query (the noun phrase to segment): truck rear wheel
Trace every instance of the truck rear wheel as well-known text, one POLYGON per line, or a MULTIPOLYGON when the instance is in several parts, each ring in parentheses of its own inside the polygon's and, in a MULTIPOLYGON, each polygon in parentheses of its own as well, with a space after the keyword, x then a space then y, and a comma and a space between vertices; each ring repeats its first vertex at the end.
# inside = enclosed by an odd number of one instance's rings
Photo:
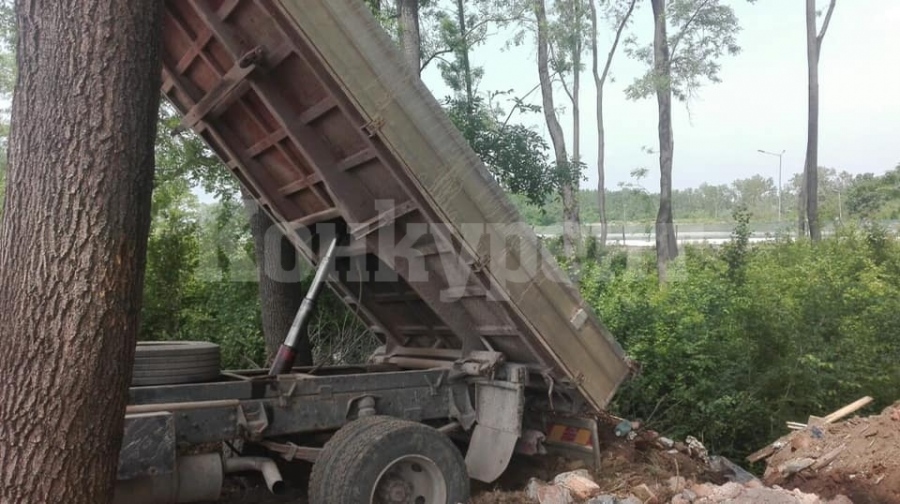
POLYGON ((464 460, 459 451, 445 435, 425 425, 389 417, 378 416, 365 418, 347 425, 328 443, 314 466, 310 484, 310 499, 312 504, 453 504, 469 502, 469 481, 464 460))

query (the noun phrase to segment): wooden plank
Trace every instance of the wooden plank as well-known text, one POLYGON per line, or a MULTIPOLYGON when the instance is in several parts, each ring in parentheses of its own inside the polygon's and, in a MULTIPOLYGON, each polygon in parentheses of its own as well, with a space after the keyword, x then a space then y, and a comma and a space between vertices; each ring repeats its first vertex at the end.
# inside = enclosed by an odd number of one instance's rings
POLYGON ((228 18, 237 6, 242 0, 225 0, 222 4, 217 11, 218 17, 224 20, 228 18))
POLYGON ((291 195, 311 187, 316 184, 321 182, 321 178, 316 172, 279 188, 279 193, 286 196, 291 195))
POLYGON ((415 202, 410 201, 406 201, 362 223, 352 226, 350 230, 351 235, 356 239, 361 239, 383 227, 393 224, 398 219, 416 210, 415 202))
POLYGON ((205 48, 207 44, 212 38, 212 32, 206 29, 194 42, 194 43, 190 48, 178 62, 175 67, 175 71, 182 75, 186 71, 205 48))
POLYGON ((246 86, 240 86, 245 80, 257 67, 252 64, 245 67, 235 64, 222 78, 218 84, 184 115, 180 125, 186 128, 193 128, 198 122, 202 120, 216 108, 239 97, 246 90, 246 86))
POLYGON ((267 150, 279 142, 286 138, 287 134, 282 128, 269 134, 264 138, 260 140, 255 144, 246 150, 247 156, 254 157, 267 150))
POLYGON ((235 61, 238 60, 244 49, 234 36, 231 34, 231 30, 224 24, 218 13, 212 11, 206 1, 198 0, 188 0, 190 4, 195 10, 201 19, 231 54, 235 61))
POLYGON ((835 422, 855 412, 871 403, 874 398, 867 396, 843 407, 828 415, 823 418, 823 422, 827 424, 835 422))
POLYGON ((291 228, 296 229, 304 227, 308 227, 316 223, 333 219, 342 216, 339 210, 335 208, 330 208, 309 215, 302 218, 293 220, 288 223, 291 228))
POLYGON ((308 125, 326 114, 337 107, 337 103, 333 96, 329 95, 329 96, 321 100, 317 103, 313 105, 298 116, 298 121, 304 125, 308 125))
POLYGON ((371 149, 364 149, 339 161, 336 168, 341 171, 346 171, 362 165, 362 164, 377 158, 377 154, 371 149))

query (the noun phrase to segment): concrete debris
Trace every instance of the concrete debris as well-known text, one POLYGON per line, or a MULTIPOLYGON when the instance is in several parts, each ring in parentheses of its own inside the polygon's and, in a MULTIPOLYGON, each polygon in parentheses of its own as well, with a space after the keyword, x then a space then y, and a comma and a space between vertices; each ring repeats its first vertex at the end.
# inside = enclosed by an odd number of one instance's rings
POLYGON ((652 504, 659 503, 659 499, 654 491, 646 484, 642 484, 632 488, 632 494, 646 504, 652 504))
POLYGON ((580 501, 585 500, 600 494, 601 490, 585 468, 568 472, 555 476, 552 484, 564 487, 568 490, 573 498, 580 501))
POLYGON ((762 502, 774 504, 852 504, 845 496, 838 496, 830 500, 825 500, 813 494, 805 493, 797 489, 792 491, 777 487, 764 487, 757 481, 744 485, 732 481, 720 486, 708 483, 696 484, 689 489, 675 494, 669 502, 673 504, 717 504, 721 503, 742 504, 752 504, 762 502))
POLYGON ((714 472, 724 475, 728 480, 743 484, 746 484, 754 481, 761 484, 755 476, 725 457, 717 456, 709 456, 709 463, 710 469, 714 472))
POLYGON ((667 437, 658 437, 656 440, 657 445, 661 448, 667 450, 672 449, 674 445, 674 441, 667 437))
POLYGON ((560 485, 550 484, 545 483, 533 477, 528 483, 526 490, 526 495, 532 502, 536 502, 540 504, 572 504, 575 502, 568 488, 560 485))
POLYGON ((687 482, 685 477, 679 476, 674 476, 668 479, 668 486, 669 490, 675 493, 679 493, 686 489, 687 482))
POLYGON ((705 446, 698 440, 692 436, 687 436, 686 441, 688 453, 689 455, 702 461, 708 463, 709 459, 708 452, 705 446))

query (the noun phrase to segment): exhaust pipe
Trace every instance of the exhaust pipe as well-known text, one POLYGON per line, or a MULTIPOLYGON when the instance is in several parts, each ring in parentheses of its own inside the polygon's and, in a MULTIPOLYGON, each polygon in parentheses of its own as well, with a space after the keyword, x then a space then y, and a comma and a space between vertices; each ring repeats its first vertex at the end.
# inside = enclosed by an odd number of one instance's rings
POLYGON ((273 494, 278 495, 283 493, 285 486, 280 472, 276 464, 272 459, 261 457, 234 457, 223 459, 224 468, 224 472, 228 474, 240 472, 257 472, 261 473, 266 483, 268 488, 273 494))

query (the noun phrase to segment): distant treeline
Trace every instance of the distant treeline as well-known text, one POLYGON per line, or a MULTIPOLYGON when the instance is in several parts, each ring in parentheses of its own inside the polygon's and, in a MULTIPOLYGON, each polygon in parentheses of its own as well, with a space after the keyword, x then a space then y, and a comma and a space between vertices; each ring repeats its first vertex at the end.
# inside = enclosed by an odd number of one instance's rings
MULTIPOLYGON (((894 169, 882 175, 869 174, 854 175, 828 168, 820 168, 819 187, 820 222, 825 226, 838 221, 879 220, 900 220, 900 164, 894 169)), ((752 222, 779 222, 779 202, 777 181, 756 175, 749 178, 737 180, 730 184, 715 185, 703 184, 696 188, 673 190, 673 205, 676 222, 731 222, 733 210, 742 205, 750 212, 752 222)), ((610 223, 635 222, 650 222, 655 221, 659 198, 658 193, 651 193, 632 183, 607 192, 607 209, 610 223)), ((539 227, 562 223, 562 205, 558 198, 551 199, 542 208, 529 204, 524 197, 513 196, 514 200, 528 223, 539 227)), ((795 176, 783 185, 781 199, 781 221, 790 223, 797 220, 799 176, 795 176)), ((581 190, 579 198, 582 223, 596 223, 600 221, 597 190, 581 190)))

